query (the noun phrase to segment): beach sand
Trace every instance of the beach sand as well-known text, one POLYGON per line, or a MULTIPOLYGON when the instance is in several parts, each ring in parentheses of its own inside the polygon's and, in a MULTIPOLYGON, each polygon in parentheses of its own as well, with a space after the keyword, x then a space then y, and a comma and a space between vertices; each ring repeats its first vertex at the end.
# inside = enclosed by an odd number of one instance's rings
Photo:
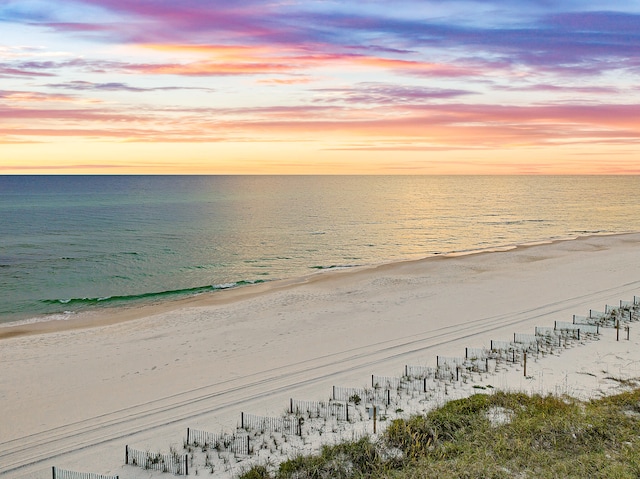
MULTIPOLYGON (((509 340, 516 333, 533 333, 536 326, 553 327, 554 321, 572 321, 572 317, 640 296, 640 233, 610 236, 596 236, 514 248, 505 251, 434 256, 423 260, 317 273, 308 277, 251 286, 171 303, 127 310, 93 313, 85 318, 0 328, 0 476, 10 478, 51 478, 51 467, 136 478, 170 477, 123 464, 125 443, 143 450, 168 451, 171 444, 181 449, 186 427, 229 433, 238 425, 241 411, 267 416, 281 416, 291 399, 328 400, 332 386, 362 387, 370 384, 372 375, 400 376, 406 364, 435 366, 437 356, 464 356, 465 347, 488 347, 491 340, 509 340)), ((619 390, 622 380, 640 377, 640 327, 631 326, 630 340, 615 341, 615 330, 604 330, 599 340, 577 345, 557 355, 530 361, 527 377, 516 366, 479 380, 478 384, 536 393, 567 393, 584 399, 619 390)), ((470 387, 456 387, 446 399, 474 392, 470 387)))

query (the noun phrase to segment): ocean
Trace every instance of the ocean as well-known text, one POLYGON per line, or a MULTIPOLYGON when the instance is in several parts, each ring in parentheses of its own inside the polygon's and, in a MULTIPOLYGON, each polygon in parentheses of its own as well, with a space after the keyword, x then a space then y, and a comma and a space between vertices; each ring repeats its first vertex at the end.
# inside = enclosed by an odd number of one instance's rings
POLYGON ((316 271, 421 258, 449 252, 466 252, 578 236, 640 231, 640 176, 0 176, 0 323, 27 320, 65 319, 84 310, 171 300, 197 294, 213 294, 222 289, 305 275, 316 271))

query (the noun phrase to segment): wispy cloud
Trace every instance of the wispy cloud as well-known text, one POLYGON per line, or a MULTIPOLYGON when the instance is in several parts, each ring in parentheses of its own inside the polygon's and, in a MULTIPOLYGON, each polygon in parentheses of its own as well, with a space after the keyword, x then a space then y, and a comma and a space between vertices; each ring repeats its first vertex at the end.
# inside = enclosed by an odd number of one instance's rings
POLYGON ((348 88, 318 88, 311 90, 320 95, 312 101, 316 103, 350 103, 374 105, 407 104, 413 104, 423 102, 431 102, 435 100, 450 99, 473 94, 475 92, 467 90, 450 89, 371 82, 356 84, 348 88))
POLYGON ((76 101, 74 97, 69 95, 50 93, 44 93, 29 91, 5 90, 0 90, 0 101, 19 103, 33 103, 56 102, 71 102, 76 101))
POLYGON ((32 70, 24 68, 17 68, 0 64, 0 78, 27 77, 51 77, 56 75, 52 73, 37 71, 32 70))
POLYGON ((210 92, 216 91, 214 89, 201 87, 177 86, 151 87, 136 87, 120 82, 95 83, 95 82, 77 80, 64 83, 52 83, 44 85, 45 87, 70 90, 83 91, 121 91, 138 93, 139 92, 169 91, 184 90, 194 90, 210 92))

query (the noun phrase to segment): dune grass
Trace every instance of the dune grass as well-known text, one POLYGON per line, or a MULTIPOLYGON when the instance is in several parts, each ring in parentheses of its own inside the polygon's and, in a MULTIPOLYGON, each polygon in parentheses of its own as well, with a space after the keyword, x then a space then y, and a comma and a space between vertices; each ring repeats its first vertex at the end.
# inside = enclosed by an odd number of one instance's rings
POLYGON ((323 447, 318 455, 297 457, 283 463, 273 472, 264 466, 255 467, 240 475, 241 479, 356 479, 372 478, 393 479, 462 478, 603 478, 616 479, 640 477, 640 388, 610 397, 584 402, 566 397, 546 396, 496 392, 490 395, 478 394, 468 398, 449 402, 444 406, 425 415, 392 421, 385 433, 375 440, 368 437, 356 441, 323 447))

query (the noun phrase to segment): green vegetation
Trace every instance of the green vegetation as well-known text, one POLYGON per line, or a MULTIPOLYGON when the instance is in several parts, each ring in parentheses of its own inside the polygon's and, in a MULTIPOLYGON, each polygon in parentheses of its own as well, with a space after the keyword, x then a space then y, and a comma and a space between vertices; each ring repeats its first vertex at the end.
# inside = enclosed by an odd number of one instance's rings
POLYGON ((619 479, 640 477, 640 389, 588 402, 581 402, 570 398, 550 396, 544 397, 513 393, 478 394, 466 399, 453 401, 426 415, 392 421, 383 435, 375 441, 367 437, 356 441, 323 447, 319 455, 299 457, 283 462, 275 472, 259 466, 242 475, 240 479, 363 479, 494 478, 598 478, 619 479))

